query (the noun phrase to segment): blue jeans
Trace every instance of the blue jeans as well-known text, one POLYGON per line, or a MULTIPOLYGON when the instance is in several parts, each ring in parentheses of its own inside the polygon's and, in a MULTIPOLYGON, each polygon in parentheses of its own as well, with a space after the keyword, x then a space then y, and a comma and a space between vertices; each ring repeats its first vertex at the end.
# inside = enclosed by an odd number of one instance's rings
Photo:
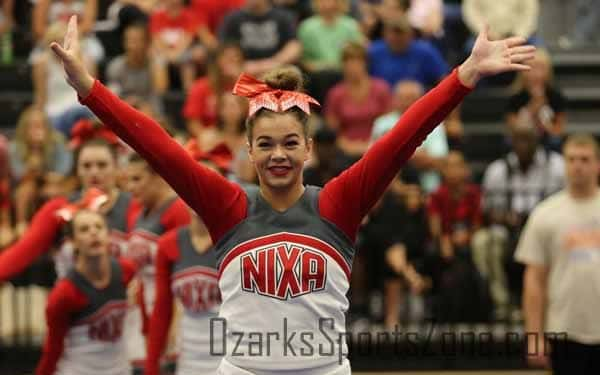
POLYGON ((71 129, 76 122, 82 119, 86 119, 93 118, 94 114, 85 106, 77 105, 66 110, 60 114, 55 116, 51 116, 50 120, 56 130, 60 131, 66 138, 70 138, 71 129))

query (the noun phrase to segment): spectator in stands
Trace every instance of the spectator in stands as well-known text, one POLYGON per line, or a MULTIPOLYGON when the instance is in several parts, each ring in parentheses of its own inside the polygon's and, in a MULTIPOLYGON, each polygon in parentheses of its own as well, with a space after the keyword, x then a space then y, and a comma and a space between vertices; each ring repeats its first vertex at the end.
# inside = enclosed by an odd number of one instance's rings
MULTIPOLYGON (((448 143, 446 137, 445 127, 443 124, 434 129, 412 156, 410 160, 411 165, 420 172, 420 183, 423 190, 427 193, 433 192, 438 186, 440 182, 439 172, 443 166, 445 158, 448 153, 448 143)), ((397 122, 405 111, 424 94, 424 89, 422 85, 415 81, 399 81, 394 88, 394 97, 392 103, 393 107, 393 111, 377 118, 375 121, 371 136, 371 143, 377 140, 391 129, 397 122)))
POLYGON ((302 66, 308 74, 308 83, 307 90, 320 102, 324 102, 328 91, 342 79, 341 67, 341 53, 345 44, 352 41, 364 41, 365 39, 361 32, 359 23, 353 18, 347 15, 349 0, 313 0, 312 4, 316 14, 300 23, 298 34, 299 39, 302 44, 302 66))
POLYGON ((463 122, 461 116, 461 112, 462 102, 452 111, 444 121, 444 129, 446 133, 448 144, 448 148, 451 150, 464 150, 465 144, 465 136, 463 122))
POLYGON ((72 153, 67 148, 63 136, 52 128, 46 115, 37 107, 31 106, 21 113, 16 129, 15 137, 9 148, 12 175, 17 185, 15 193, 15 202, 16 230, 18 235, 22 234, 28 226, 28 221, 39 203, 44 200, 43 192, 45 185, 60 183, 63 177, 70 173, 73 163, 72 153))
POLYGON ((387 329, 393 329, 400 322, 401 314, 400 307, 403 306, 405 312, 403 321, 417 321, 423 319, 423 301, 418 297, 424 290, 429 283, 423 273, 423 269, 428 233, 426 211, 423 202, 422 189, 416 184, 406 184, 398 177, 390 185, 385 195, 369 214, 368 221, 361 231, 364 243, 362 247, 370 253, 369 257, 374 264, 376 275, 380 275, 384 292, 384 324, 387 329))
POLYGON ((414 33, 406 17, 402 16, 384 21, 384 39, 373 42, 369 48, 370 74, 376 77, 384 79, 391 87, 401 80, 416 80, 426 87, 432 86, 447 74, 449 69, 441 54, 430 42, 423 40, 414 40, 414 33))
POLYGON ((207 28, 207 32, 215 38, 217 38, 218 31, 223 20, 228 14, 238 10, 244 5, 245 0, 190 0, 190 8, 198 18, 202 19, 207 28))
POLYGON ((368 147, 373 124, 376 118, 390 109, 392 97, 388 84, 383 80, 370 77, 367 68, 367 51, 361 43, 351 42, 345 46, 342 53, 343 69, 343 80, 331 89, 327 96, 325 107, 325 114, 327 125, 338 133, 337 143, 341 151, 351 158, 356 159, 362 155, 368 147))
POLYGON ((294 23, 298 24, 314 14, 313 4, 313 0, 272 0, 273 5, 278 8, 290 12, 294 17, 294 23))
POLYGON ((342 54, 343 48, 347 42, 356 41, 362 41, 363 37, 360 31, 357 21, 349 16, 345 15, 348 7, 348 0, 314 0, 313 3, 317 14, 303 21, 300 25, 298 31, 298 38, 302 45, 302 64, 305 69, 311 72, 315 71, 330 70, 341 70, 342 54))
POLYGON ((418 33, 422 37, 426 39, 437 39, 441 37, 443 33, 443 28, 444 12, 442 0, 411 0, 410 5, 407 12, 407 16, 410 24, 418 33))
POLYGON ((387 19, 395 19, 406 15, 407 12, 410 5, 410 0, 384 0, 378 1, 360 0, 361 25, 363 33, 372 41, 383 38, 384 21, 387 19))
POLYGON ((219 99, 223 94, 231 91, 239 75, 242 71, 244 63, 244 57, 239 45, 232 43, 225 43, 218 48, 214 54, 214 58, 208 63, 208 76, 199 78, 195 81, 190 89, 183 108, 183 116, 186 120, 187 129, 191 136, 198 138, 205 129, 215 126, 218 121, 218 105, 219 99))
POLYGON ((514 259, 526 265, 523 302, 527 343, 527 361, 534 366, 552 367, 552 373, 556 375, 577 374, 592 375, 600 372, 600 327, 597 323, 597 313, 600 309, 600 274, 598 270, 598 256, 600 249, 600 195, 598 191, 600 164, 600 148, 593 136, 579 134, 568 137, 564 150, 567 184, 564 190, 550 197, 536 207, 529 219, 521 237, 514 259))
MULTIPOLYGON (((50 50, 49 46, 52 41, 62 41, 66 30, 66 24, 60 21, 48 27, 44 40, 46 47, 32 54, 31 58, 32 68, 32 77, 34 92, 34 105, 44 109, 55 129, 59 130, 63 135, 68 136, 74 123, 83 118, 89 118, 94 115, 84 106, 79 103, 76 95, 65 81, 62 71, 62 65, 56 58, 55 54, 50 50)), ((84 52, 84 58, 87 62, 90 70, 95 71, 95 65, 89 57, 84 52)))
POLYGON ((307 89, 316 100, 322 102, 330 88, 341 80, 341 61, 342 49, 347 42, 364 40, 357 21, 346 14, 348 6, 348 0, 313 0, 313 5, 317 14, 301 22, 298 31, 298 38, 302 45, 303 54, 301 62, 302 66, 309 76, 307 89))
POLYGON ((339 151, 336 145, 336 133, 327 127, 323 126, 316 131, 313 137, 314 153, 314 157, 311 161, 311 165, 304 169, 303 178, 304 185, 324 186, 330 180, 338 175, 342 171, 337 162, 337 157, 339 151))
POLYGON ((43 45, 38 45, 37 49, 45 49, 49 44, 46 37, 49 26, 59 21, 66 24, 72 15, 77 15, 79 22, 79 33, 81 40, 83 50, 85 55, 92 59, 95 63, 99 63, 104 57, 104 48, 100 42, 93 33, 98 11, 98 4, 97 0, 36 0, 32 14, 32 28, 34 39, 43 45))
POLYGON ((14 9, 14 0, 2 0, 0 7, 0 36, 7 32, 10 32, 15 24, 14 15, 13 13, 14 9))
POLYGON ((530 213, 541 200, 563 188, 564 184, 564 161, 560 154, 547 150, 540 144, 539 134, 531 123, 519 123, 511 130, 512 151, 502 158, 495 161, 487 167, 483 179, 483 207, 489 225, 475 233, 472 244, 473 250, 473 259, 480 272, 489 282, 491 295, 495 303, 497 318, 505 318, 511 311, 511 304, 517 303, 521 289, 522 269, 512 262, 505 266, 505 259, 513 253, 519 233, 530 213))
POLYGON ((12 206, 11 202, 10 181, 11 174, 10 171, 9 148, 9 142, 7 138, 0 134, 0 249, 11 243, 14 237, 12 222, 12 217, 11 210, 12 206))
POLYGON ((301 45, 296 38, 295 24, 291 15, 284 11, 275 8, 271 5, 270 0, 247 0, 244 8, 234 12, 224 19, 219 34, 221 42, 237 42, 241 46, 246 62, 243 70, 252 75, 259 75, 279 66, 297 62, 302 54, 301 45))
POLYGON ((542 49, 537 49, 535 59, 531 61, 531 70, 518 74, 514 87, 515 93, 510 99, 507 110, 507 123, 511 128, 521 121, 528 121, 533 122, 540 133, 545 146, 555 151, 559 151, 562 139, 565 133, 566 115, 566 100, 558 88, 553 85, 552 63, 548 52, 542 49))
POLYGON ((465 55, 464 47, 470 33, 464 22, 462 12, 462 0, 444 0, 444 4, 443 41, 444 48, 446 52, 445 56, 450 66, 454 66, 460 63, 464 59, 465 55))
POLYGON ((151 53, 149 36, 147 28, 144 24, 135 24, 127 27, 124 34, 124 42, 125 54, 114 58, 108 65, 106 72, 107 83, 116 93, 122 97, 126 98, 130 96, 135 96, 149 102, 153 103, 156 109, 162 109, 161 96, 166 92, 168 84, 168 75, 164 65, 157 64, 151 53))
POLYGON ((245 152, 245 145, 247 141, 245 134, 245 119, 248 112, 247 100, 241 97, 235 96, 229 92, 224 92, 217 99, 217 120, 215 126, 205 128, 199 136, 195 137, 195 141, 199 150, 205 152, 209 152, 222 144, 226 147, 231 155, 235 155, 241 152, 245 152))
POLYGON ((451 151, 447 157, 443 168, 444 182, 437 190, 430 195, 428 205, 429 229, 433 240, 439 243, 442 257, 450 258, 454 256, 456 249, 470 247, 470 241, 473 234, 482 224, 481 193, 477 185, 469 183, 469 169, 462 154, 457 151, 451 151))
POLYGON ((221 137, 220 140, 224 142, 234 154, 241 152, 245 152, 245 146, 247 139, 245 135, 245 121, 248 110, 247 101, 243 98, 234 95, 227 91, 219 97, 218 104, 218 115, 217 128, 221 137))
POLYGON ((600 28, 600 2, 597 0, 578 0, 575 5, 576 19, 572 24, 573 26, 571 32, 567 35, 561 37, 558 41, 560 46, 567 49, 579 47, 600 46, 600 37, 597 32, 600 28))
POLYGON ((467 49, 474 43, 474 38, 483 29, 486 24, 490 26, 489 34, 491 39, 495 40, 513 36, 519 36, 529 39, 529 43, 539 44, 538 38, 534 38, 538 26, 539 10, 539 0, 504 0, 500 1, 492 0, 463 0, 462 7, 464 21, 474 37, 468 43, 467 49))
POLYGON ((199 27, 199 22, 191 10, 184 5, 184 0, 161 0, 161 6, 153 11, 150 16, 150 30, 152 42, 153 55, 157 64, 166 64, 169 70, 169 87, 188 91, 195 77, 195 71, 190 47, 199 27))

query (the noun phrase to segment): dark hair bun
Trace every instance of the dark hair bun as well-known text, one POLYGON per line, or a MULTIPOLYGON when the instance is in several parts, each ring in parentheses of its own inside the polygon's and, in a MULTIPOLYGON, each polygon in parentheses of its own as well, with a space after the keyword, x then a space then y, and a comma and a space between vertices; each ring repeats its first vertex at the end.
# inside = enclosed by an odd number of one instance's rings
POLYGON ((274 89, 286 90, 293 91, 302 91, 304 82, 303 81, 303 77, 301 71, 297 67, 293 66, 288 66, 279 68, 265 74, 264 78, 263 78, 267 85, 274 89))

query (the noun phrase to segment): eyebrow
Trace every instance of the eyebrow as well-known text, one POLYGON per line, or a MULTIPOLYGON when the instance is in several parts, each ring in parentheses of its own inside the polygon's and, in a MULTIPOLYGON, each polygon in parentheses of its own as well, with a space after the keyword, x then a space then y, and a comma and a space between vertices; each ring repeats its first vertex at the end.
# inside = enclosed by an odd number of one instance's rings
MULTIPOLYGON (((258 141, 262 139, 267 140, 272 140, 273 138, 269 136, 263 135, 260 136, 256 138, 258 139, 255 141, 258 141)), ((285 135, 284 138, 297 137, 301 137, 296 133, 292 133, 285 135)))

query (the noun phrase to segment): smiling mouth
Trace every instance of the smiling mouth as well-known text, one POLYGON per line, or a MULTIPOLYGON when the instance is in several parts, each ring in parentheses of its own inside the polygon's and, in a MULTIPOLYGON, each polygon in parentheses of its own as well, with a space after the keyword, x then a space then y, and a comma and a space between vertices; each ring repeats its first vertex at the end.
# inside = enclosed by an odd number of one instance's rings
POLYGON ((283 176, 287 174, 292 168, 287 166, 274 166, 268 168, 269 172, 277 176, 283 176))

